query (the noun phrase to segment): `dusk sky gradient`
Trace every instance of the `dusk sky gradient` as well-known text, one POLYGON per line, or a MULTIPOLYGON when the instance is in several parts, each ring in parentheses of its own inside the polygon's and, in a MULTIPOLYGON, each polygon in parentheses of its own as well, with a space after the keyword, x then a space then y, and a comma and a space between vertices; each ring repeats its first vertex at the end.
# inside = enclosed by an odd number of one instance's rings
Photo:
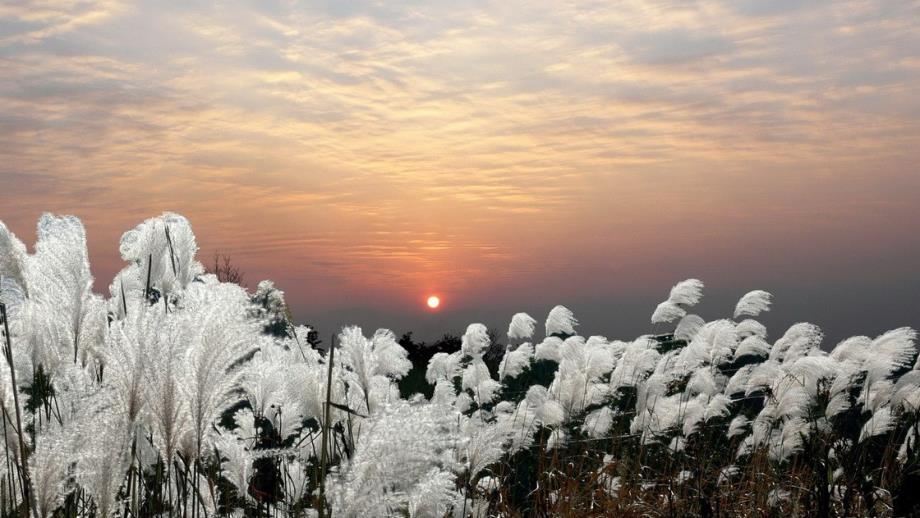
POLYGON ((16 1, 0 2, 0 218, 29 246, 42 211, 79 215, 87 227, 97 291, 105 293, 121 263, 117 239, 140 221, 169 209, 190 218, 206 263, 216 250, 231 254, 251 287, 266 277, 283 289, 298 321, 316 324, 325 338, 344 324, 412 330, 426 338, 479 320, 504 332, 513 313, 526 310, 542 322, 551 306, 564 303, 582 322, 582 332, 626 339, 654 330, 648 317, 676 281, 697 276, 707 284, 703 318, 728 317, 738 297, 754 288, 774 292, 776 308, 764 319, 774 340, 794 321, 811 321, 824 327, 830 343, 851 334, 877 334, 891 327, 920 325, 920 2, 879 0, 809 1, 567 2, 322 2, 16 1), (438 313, 424 307, 429 293, 442 296, 438 313))

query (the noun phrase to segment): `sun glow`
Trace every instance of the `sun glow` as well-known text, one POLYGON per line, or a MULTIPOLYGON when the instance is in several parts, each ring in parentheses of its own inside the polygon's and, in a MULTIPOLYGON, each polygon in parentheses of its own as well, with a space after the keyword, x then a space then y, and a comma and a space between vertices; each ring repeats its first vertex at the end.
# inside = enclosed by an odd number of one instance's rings
POLYGON ((432 295, 427 298, 427 306, 432 309, 437 309, 440 305, 440 298, 437 296, 432 295))

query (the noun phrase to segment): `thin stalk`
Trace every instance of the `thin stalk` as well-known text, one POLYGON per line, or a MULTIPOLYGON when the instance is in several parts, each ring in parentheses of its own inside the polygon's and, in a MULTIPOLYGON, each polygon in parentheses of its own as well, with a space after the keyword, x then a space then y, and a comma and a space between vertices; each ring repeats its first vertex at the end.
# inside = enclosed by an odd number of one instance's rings
MULTIPOLYGON (((6 480, 8 487, 8 493, 12 506, 12 501, 14 493, 14 488, 12 475, 13 469, 13 463, 10 457, 9 446, 7 441, 8 435, 7 425, 8 415, 5 406, 1 405, 3 416, 3 422, 4 444, 7 472, 6 480)), ((6 513, 4 508, 3 512, 5 517, 6 513)))
POLYGON ((30 491, 31 485, 29 477, 28 460, 28 451, 24 441, 21 416, 16 379, 16 374, 13 361, 10 333, 5 303, 0 302, 0 320, 2 320, 5 339, 5 354, 11 375, 11 382, 15 409, 16 425, 17 432, 19 439, 20 453, 22 461, 23 492, 24 502, 28 516, 30 507, 34 518, 38 518, 37 509, 32 505, 30 491))
MULTIPOLYGON (((187 518, 189 490, 188 485, 189 473, 187 461, 180 455, 178 455, 179 459, 182 459, 182 468, 183 466, 181 482, 182 485, 181 490, 181 501, 177 503, 182 507, 182 514, 183 518, 187 518)), ((177 488, 178 490, 179 475, 179 460, 174 461, 175 469, 177 476, 177 488)))
POLYGON ((177 271, 177 266, 176 261, 173 244, 171 238, 168 225, 166 226, 165 233, 170 253, 171 264, 174 275, 178 276, 177 271))
POLYGON ((320 478, 318 513, 320 518, 326 518, 325 497, 325 486, 327 455, 329 428, 332 379, 332 373, 334 360, 335 342, 335 336, 333 335, 330 346, 329 355, 329 360, 327 372, 327 383, 326 398, 324 410, 323 430, 321 451, 320 478))
MULTIPOLYGON (((11 474, 13 465, 10 458, 8 442, 7 443, 8 432, 6 423, 8 418, 6 408, 0 403, 0 409, 2 409, 3 417, 3 427, 5 456, 7 468, 7 475, 11 474)), ((11 475, 7 477, 9 484, 9 494, 12 499, 14 489, 13 488, 11 475)), ((5 509, 4 514, 5 516, 5 509)))
POLYGON ((75 365, 78 361, 78 347, 80 336, 80 328, 78 325, 74 332, 73 350, 74 352, 73 362, 75 365))
POLYGON ((198 498, 194 502, 194 506, 192 516, 196 518, 200 516, 200 511, 199 504, 202 497, 198 489, 199 472, 200 456, 200 452, 199 455, 195 460, 194 467, 194 474, 192 486, 198 498))
POLYGON ((175 515, 175 510, 173 501, 172 480, 172 467, 171 460, 167 460, 165 465, 166 469, 165 477, 166 479, 166 488, 170 512, 172 517, 175 515))
POLYGON ((124 510, 124 516, 128 516, 130 510, 132 516, 137 516, 136 501, 136 495, 139 489, 138 485, 135 482, 135 468, 136 446, 137 438, 136 433, 132 432, 133 437, 132 442, 130 460, 130 464, 128 472, 127 495, 124 510))
POLYGON ((290 331, 291 336, 293 337, 296 342, 298 346, 298 350, 299 350, 302 356, 305 361, 307 360, 304 352, 302 344, 297 336, 296 329, 292 323, 288 322, 288 326, 290 331))
POLYGON ((122 304, 125 316, 127 317, 128 312, 125 293, 124 288, 123 281, 119 276, 119 285, 121 294, 122 304))
POLYGON ((143 470, 139 459, 137 458, 136 451, 132 451, 132 463, 136 463, 136 469, 135 473, 136 479, 136 488, 134 496, 132 499, 133 512, 133 516, 139 516, 142 503, 141 496, 146 494, 147 488, 145 487, 145 483, 143 475, 143 470))
POLYGON ((157 462, 155 465, 155 479, 153 491, 153 507, 155 508, 158 506, 162 507, 162 479, 164 478, 163 471, 161 467, 161 458, 159 452, 157 455, 157 462))
POLYGON ((127 517, 129 514, 134 515, 130 513, 131 509, 131 503, 134 497, 135 490, 134 485, 134 460, 132 456, 127 475, 126 494, 127 499, 125 499, 123 515, 127 517))
POLYGON ((146 281, 145 292, 145 299, 149 300, 150 296, 152 267, 152 254, 149 254, 148 259, 148 268, 146 281))

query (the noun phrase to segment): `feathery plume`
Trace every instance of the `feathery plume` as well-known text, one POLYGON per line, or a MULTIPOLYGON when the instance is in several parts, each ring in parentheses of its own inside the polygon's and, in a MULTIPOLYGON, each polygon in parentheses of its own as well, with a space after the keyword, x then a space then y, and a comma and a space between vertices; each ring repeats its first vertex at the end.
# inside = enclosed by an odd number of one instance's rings
POLYGON ((499 379, 511 378, 515 378, 524 372, 529 367, 534 356, 534 347, 529 343, 524 343, 515 349, 506 352, 499 366, 499 379))
POLYGON ((681 340, 688 342, 692 341, 706 323, 700 316, 689 314, 681 318, 681 319, 678 323, 674 333, 674 339, 681 340))
POLYGON ((547 336, 556 335, 575 335, 574 327, 578 325, 578 322, 571 311, 567 308, 561 305, 557 305, 549 312, 545 325, 545 331, 547 336))
POLYGON ((737 319, 742 316, 748 316, 757 317, 761 312, 769 311, 772 299, 772 295, 768 292, 761 290, 754 290, 744 295, 737 303, 734 313, 733 318, 737 319))
POLYGON ((671 290, 668 301, 672 303, 690 307, 698 304, 702 297, 702 290, 704 286, 703 282, 697 279, 687 279, 676 284, 671 290))
POLYGON ((482 324, 476 323, 468 326, 466 331, 463 335, 461 349, 466 356, 477 358, 482 356, 491 345, 491 341, 486 326, 482 324))
POLYGON ((536 323, 536 320, 526 313, 516 313, 512 318, 507 334, 509 339, 530 339, 533 335, 536 323))
POLYGON ((667 323, 682 318, 687 314, 685 310, 675 303, 669 300, 663 302, 658 305, 652 315, 651 320, 652 324, 667 323))

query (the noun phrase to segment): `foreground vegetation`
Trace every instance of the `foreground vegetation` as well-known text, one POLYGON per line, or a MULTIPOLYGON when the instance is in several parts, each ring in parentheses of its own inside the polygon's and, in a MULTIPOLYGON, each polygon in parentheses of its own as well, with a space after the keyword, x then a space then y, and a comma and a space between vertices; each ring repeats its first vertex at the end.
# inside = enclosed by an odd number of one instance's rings
POLYGON ((757 316, 770 308, 771 294, 756 290, 742 297, 730 319, 707 322, 690 312, 702 296, 703 283, 692 279, 677 284, 651 317, 667 333, 624 341, 577 334, 575 316, 561 305, 549 312, 542 340, 534 339, 537 321, 523 313, 515 314, 501 344, 480 324, 471 324, 455 346, 409 353, 390 331, 346 328, 323 350, 308 327, 292 324, 281 293, 266 281, 253 293, 206 273, 195 257, 198 245, 186 219, 171 213, 146 221, 123 236, 119 249, 127 265, 114 279, 107 298, 93 293, 83 226, 75 217, 42 216, 34 255, 0 223, 0 311, 4 359, 0 364, 0 405, 5 456, 0 461, 0 511, 5 516, 461 516, 518 515, 714 516, 907 515, 918 512, 917 438, 920 385, 914 330, 904 327, 876 337, 853 337, 824 352, 820 328, 800 322, 771 343, 757 316))

